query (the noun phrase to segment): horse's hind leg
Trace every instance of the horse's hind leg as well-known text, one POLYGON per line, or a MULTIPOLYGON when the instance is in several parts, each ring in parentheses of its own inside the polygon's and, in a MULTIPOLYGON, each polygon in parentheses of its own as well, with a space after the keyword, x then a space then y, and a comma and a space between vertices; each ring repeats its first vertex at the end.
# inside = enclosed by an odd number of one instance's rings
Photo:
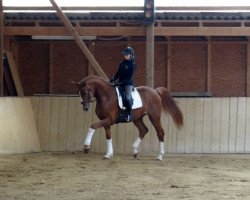
POLYGON ((163 161, 162 160, 164 153, 164 134, 165 134, 161 124, 161 122, 160 118, 156 120, 149 116, 149 118, 155 129, 156 130, 159 141, 159 155, 157 156, 157 160, 163 161))
POLYGON ((148 131, 148 129, 144 123, 143 121, 143 117, 142 117, 137 120, 133 121, 133 122, 138 129, 139 131, 139 137, 134 141, 133 146, 133 154, 134 158, 137 158, 138 152, 138 148, 142 140, 148 131))
POLYGON ((109 159, 112 155, 113 157, 113 149, 112 142, 111 133, 110 128, 111 130, 110 126, 105 126, 107 127, 103 127, 105 128, 106 136, 107 152, 105 156, 104 155, 104 159, 109 159))

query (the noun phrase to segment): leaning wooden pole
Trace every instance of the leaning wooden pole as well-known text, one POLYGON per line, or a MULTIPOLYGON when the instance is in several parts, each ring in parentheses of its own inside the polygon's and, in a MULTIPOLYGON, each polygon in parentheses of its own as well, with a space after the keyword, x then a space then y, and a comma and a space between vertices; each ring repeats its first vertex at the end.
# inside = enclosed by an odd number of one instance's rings
POLYGON ((108 80, 107 76, 106 75, 94 57, 91 53, 88 48, 83 41, 82 41, 77 32, 68 19, 54 0, 50 0, 50 1, 54 8, 57 12, 58 16, 64 24, 71 35, 75 38, 76 42, 82 51, 85 55, 88 60, 91 64, 91 65, 97 74, 98 75, 103 78, 107 80, 108 80))

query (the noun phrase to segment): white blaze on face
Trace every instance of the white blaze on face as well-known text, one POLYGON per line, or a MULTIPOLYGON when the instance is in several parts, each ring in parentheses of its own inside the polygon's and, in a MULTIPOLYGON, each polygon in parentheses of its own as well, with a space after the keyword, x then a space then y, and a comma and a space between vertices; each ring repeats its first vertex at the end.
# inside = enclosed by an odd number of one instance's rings
POLYGON ((82 104, 83 102, 83 100, 81 96, 80 92, 79 90, 79 94, 80 98, 82 104))

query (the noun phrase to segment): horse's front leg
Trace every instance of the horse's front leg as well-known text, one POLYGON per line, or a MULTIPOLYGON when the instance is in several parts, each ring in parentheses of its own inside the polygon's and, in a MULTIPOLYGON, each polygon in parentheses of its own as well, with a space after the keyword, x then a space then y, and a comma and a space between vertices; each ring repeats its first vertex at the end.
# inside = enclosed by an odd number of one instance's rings
POLYGON ((84 144, 84 152, 87 153, 89 152, 92 138, 94 133, 96 129, 104 127, 107 127, 111 125, 111 123, 109 119, 107 118, 105 119, 104 119, 96 123, 92 124, 90 128, 88 130, 86 138, 84 144))

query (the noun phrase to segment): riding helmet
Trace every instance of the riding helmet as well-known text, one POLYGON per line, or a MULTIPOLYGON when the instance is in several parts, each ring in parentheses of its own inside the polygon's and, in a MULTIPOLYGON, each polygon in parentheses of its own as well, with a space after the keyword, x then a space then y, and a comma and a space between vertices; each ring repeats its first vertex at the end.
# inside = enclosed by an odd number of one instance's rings
POLYGON ((133 56, 134 58, 134 51, 131 47, 127 47, 123 50, 122 54, 125 55, 126 55, 130 54, 132 58, 133 56))

